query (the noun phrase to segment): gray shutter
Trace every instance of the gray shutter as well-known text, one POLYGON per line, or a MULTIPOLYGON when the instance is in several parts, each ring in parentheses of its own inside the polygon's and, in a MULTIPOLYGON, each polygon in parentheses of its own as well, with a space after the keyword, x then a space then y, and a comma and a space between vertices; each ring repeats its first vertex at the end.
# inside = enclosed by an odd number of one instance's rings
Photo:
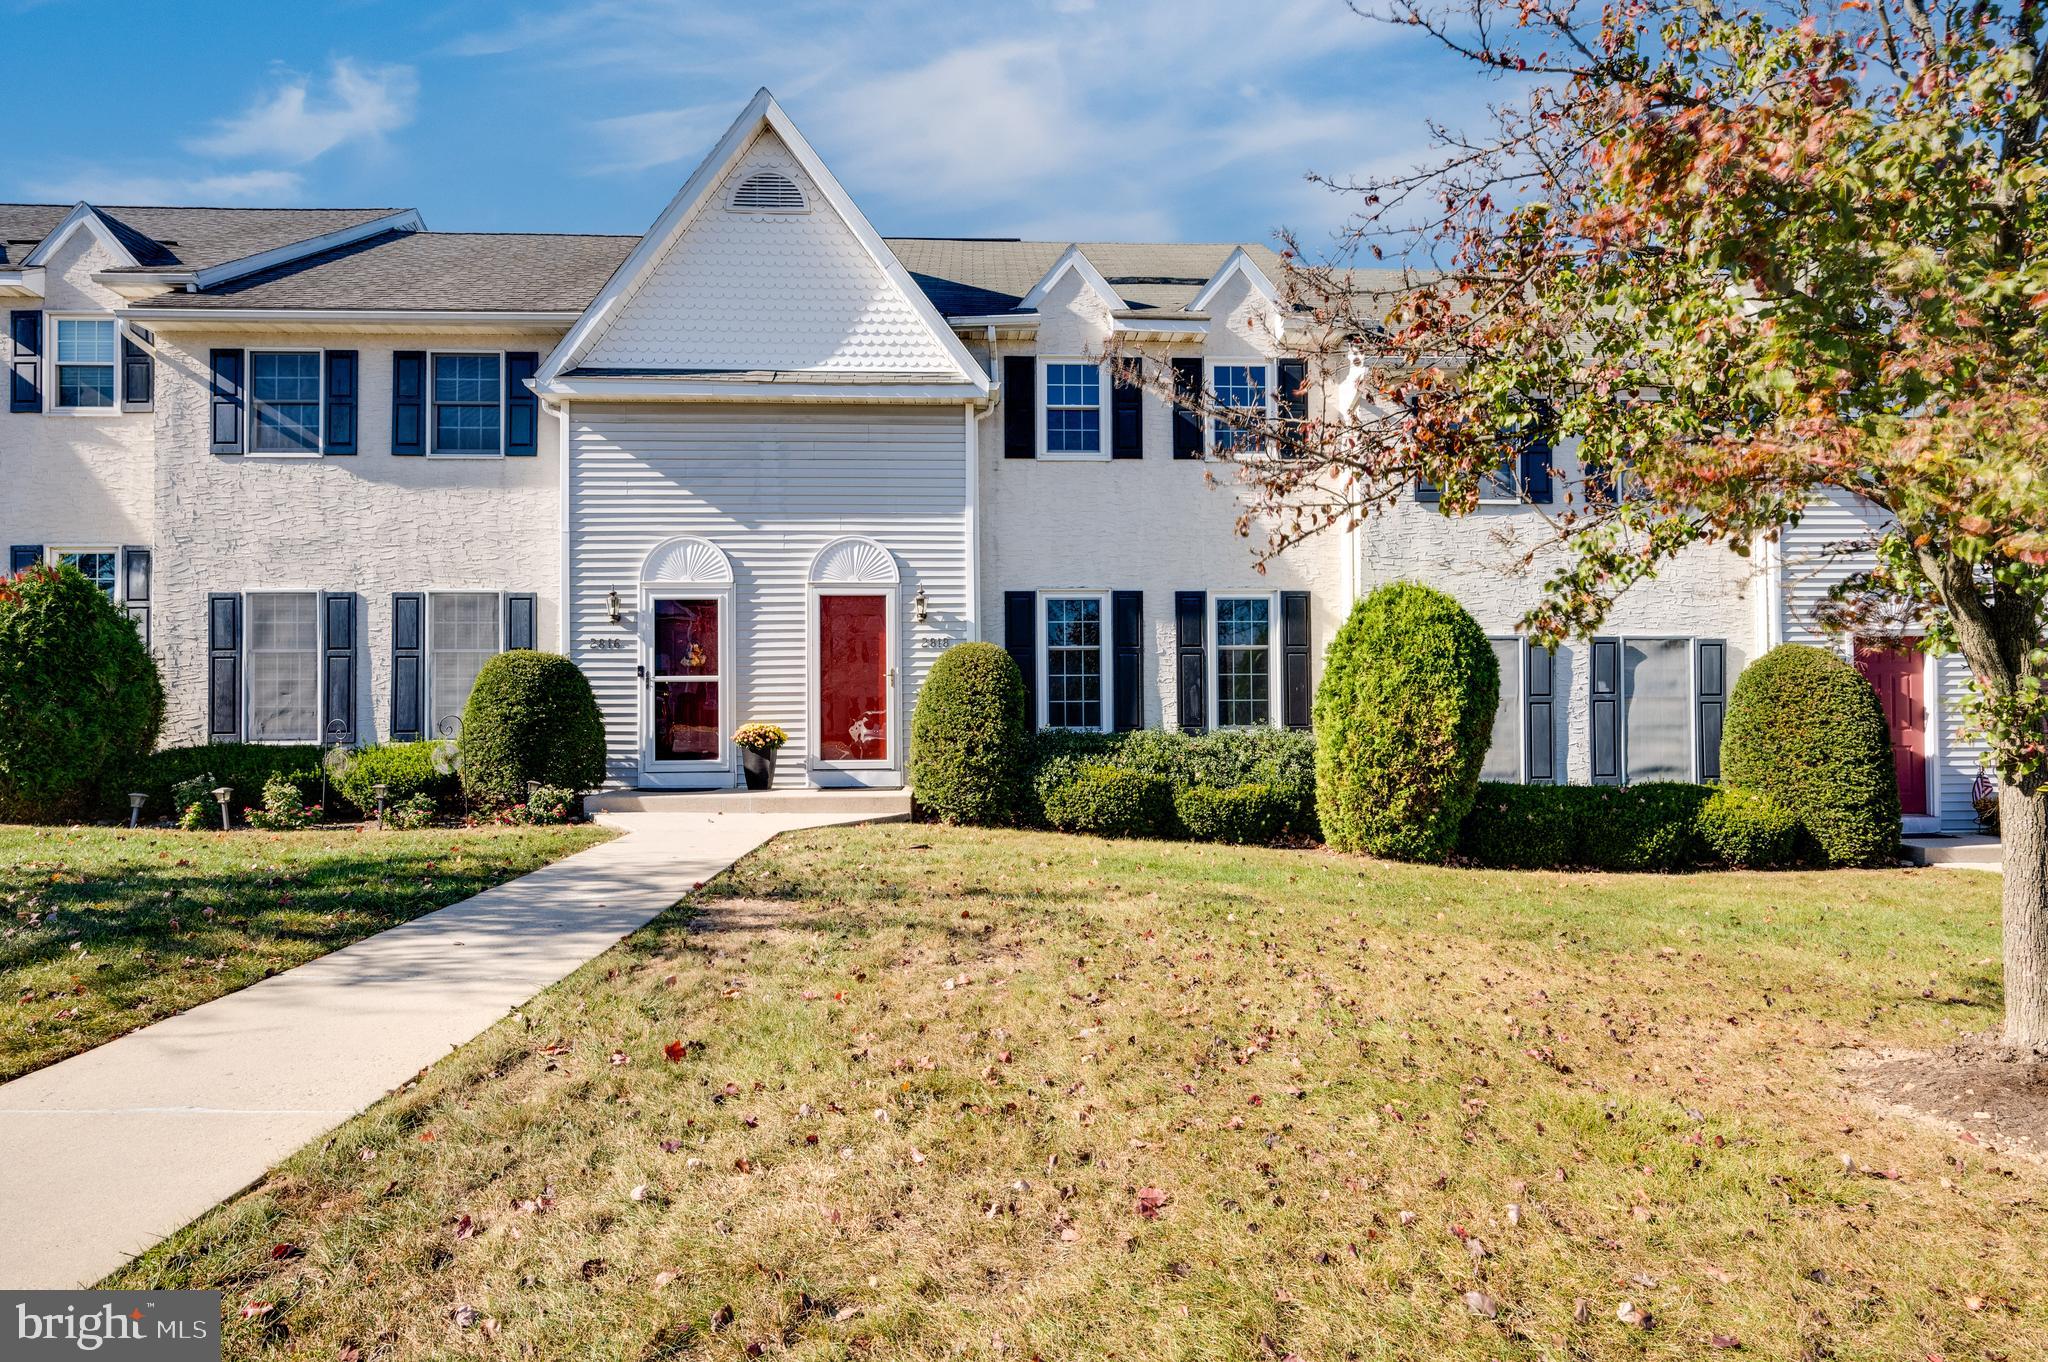
POLYGON ((1306 592, 1282 592, 1281 596, 1282 690, 1282 720, 1289 729, 1307 729, 1311 727, 1312 702, 1311 671, 1310 594, 1306 592))
POLYGON ((1002 361, 1004 422, 1004 457, 1015 459, 1035 459, 1038 444, 1037 411, 1037 362, 1035 356, 1006 356, 1002 361))
POLYGON ((1555 654, 1550 650, 1532 643, 1527 646, 1527 688, 1524 730, 1527 747, 1527 778, 1530 783, 1555 783, 1554 728, 1555 702, 1555 654))
POLYGON ((1038 725, 1036 617, 1037 613, 1036 593, 1029 591, 1009 591, 1004 593, 1005 623, 1005 647, 1017 665, 1023 678, 1028 726, 1035 731, 1038 725))
POLYGON ((208 740, 214 742, 235 742, 241 739, 242 596, 234 593, 215 593, 208 596, 208 740))
POLYGON ((356 741, 356 677, 357 596, 351 592, 322 593, 323 645, 321 741, 352 744, 356 741))
POLYGON ((153 340, 151 333, 140 328, 133 328, 134 335, 122 332, 120 348, 122 367, 122 410, 129 412, 145 412, 153 410, 154 356, 146 346, 153 340))
POLYGON ((1617 639, 1596 639, 1591 643, 1590 720, 1591 773, 1595 784, 1622 784, 1622 755, 1621 750, 1622 710, 1620 645, 1617 639))
POLYGON ((355 350, 330 350, 325 353, 325 415, 323 423, 323 453, 330 456, 352 456, 358 452, 359 355, 355 350))
POLYGON ((151 644, 150 609, 153 570, 152 551, 147 547, 127 546, 122 549, 121 567, 123 607, 136 625, 146 648, 151 644))
MULTIPOLYGON (((1198 412, 1176 400, 1172 413, 1171 455, 1176 459, 1199 459, 1203 452, 1202 428, 1198 412)), ((1198 357, 1173 358, 1170 362, 1175 392, 1197 402, 1203 390, 1203 361, 1198 357)))
POLYGON ((13 412, 40 412, 43 408, 41 386, 42 312, 38 310, 15 310, 10 313, 10 386, 9 409, 13 412))
POLYGON ((538 395, 526 384, 537 372, 539 356, 537 352, 512 352, 505 355, 505 379, 503 391, 503 424, 506 456, 535 457, 538 451, 538 395))
POLYGON ((523 649, 530 650, 536 648, 535 635, 536 596, 532 594, 508 594, 505 599, 506 616, 504 636, 506 650, 523 649))
POLYGON ((1111 612, 1113 726, 1118 732, 1143 728, 1143 654, 1142 645, 1143 591, 1112 591, 1111 612))
POLYGON ((1201 733, 1206 731, 1206 593, 1199 591, 1175 592, 1177 680, 1179 727, 1184 732, 1201 733))
POLYGON ((211 452, 215 454, 241 454, 244 448, 244 394, 245 352, 238 349, 214 349, 210 353, 211 452))
POLYGON ((43 554, 43 545, 11 545, 9 557, 10 564, 9 571, 10 575, 20 572, 41 562, 43 554))
POLYGON ((1132 366, 1128 374, 1123 363, 1114 366, 1112 382, 1112 458, 1117 459, 1139 459, 1143 457, 1143 390, 1139 359, 1127 362, 1132 366))
POLYGON ((398 351, 393 354, 392 421, 392 454, 402 456, 419 456, 425 453, 426 399, 426 356, 424 351, 398 351))
POLYGON ((424 593, 410 592, 393 594, 391 712, 390 735, 392 741, 413 741, 423 737, 424 698, 423 693, 424 593))
POLYGON ((1699 780, 1707 782, 1719 781, 1720 776, 1720 750, 1726 702, 1726 668, 1725 643, 1720 640, 1700 640, 1697 644, 1697 718, 1698 751, 1696 765, 1699 780))

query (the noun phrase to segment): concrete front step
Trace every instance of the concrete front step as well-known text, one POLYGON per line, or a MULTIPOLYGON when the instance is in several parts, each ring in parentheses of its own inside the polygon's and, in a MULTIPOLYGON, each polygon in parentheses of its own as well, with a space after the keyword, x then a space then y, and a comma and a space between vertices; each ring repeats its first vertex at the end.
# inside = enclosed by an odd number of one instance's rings
POLYGON ((912 800, 908 790, 832 789, 800 789, 767 791, 616 789, 596 792, 585 797, 585 809, 590 812, 743 813, 813 814, 825 817, 857 815, 874 822, 909 821, 912 800))
POLYGON ((1955 836, 1910 836, 1903 838, 1907 859, 1918 865, 1963 867, 1996 870, 2002 867, 2002 852, 1998 837, 1978 835, 1959 835, 1955 836))

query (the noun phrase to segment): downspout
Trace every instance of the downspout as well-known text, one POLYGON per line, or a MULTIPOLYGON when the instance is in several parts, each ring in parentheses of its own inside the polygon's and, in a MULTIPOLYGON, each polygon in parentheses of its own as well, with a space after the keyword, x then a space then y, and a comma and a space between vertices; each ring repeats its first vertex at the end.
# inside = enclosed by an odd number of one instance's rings
POLYGON ((1001 367, 997 352, 996 327, 991 323, 984 328, 990 384, 989 393, 979 412, 966 408, 967 447, 965 528, 968 554, 967 571, 966 641, 982 640, 980 510, 980 454, 984 422, 992 415, 1002 397, 1001 367))
POLYGON ((570 424, 568 401, 553 402, 542 396, 541 409, 557 419, 559 468, 558 473, 558 650, 574 661, 572 621, 573 614, 570 527, 570 424))

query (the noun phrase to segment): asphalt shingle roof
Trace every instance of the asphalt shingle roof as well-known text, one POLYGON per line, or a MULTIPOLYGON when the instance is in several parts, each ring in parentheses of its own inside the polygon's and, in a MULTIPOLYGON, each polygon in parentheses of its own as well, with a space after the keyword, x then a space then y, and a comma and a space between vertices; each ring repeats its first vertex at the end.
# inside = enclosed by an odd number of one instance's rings
POLYGON ((948 316, 996 314, 1012 310, 1072 243, 1076 245, 1132 310, 1183 311, 1239 245, 1270 278, 1279 280, 1282 261, 1270 248, 1254 243, 1078 243, 985 239, 891 238, 887 243, 937 308, 948 316))
MULTIPOLYGON (((394 208, 298 209, 94 205, 94 210, 144 269, 200 269, 237 260, 402 211, 394 208)), ((69 215, 75 205, 31 204, 0 204, 0 267, 15 267, 69 215)))

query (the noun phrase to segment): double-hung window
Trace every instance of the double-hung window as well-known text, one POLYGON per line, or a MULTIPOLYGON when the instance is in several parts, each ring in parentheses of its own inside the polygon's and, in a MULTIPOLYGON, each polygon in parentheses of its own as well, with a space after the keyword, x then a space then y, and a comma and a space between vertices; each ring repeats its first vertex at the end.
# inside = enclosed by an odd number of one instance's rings
POLYGON ((250 353, 251 449, 257 453, 318 455, 321 451, 322 354, 318 351, 258 351, 250 353))
POLYGON ((427 628, 429 721, 431 731, 439 733, 450 718, 460 721, 478 673, 490 658, 501 651, 500 625, 503 613, 497 592, 434 593, 429 595, 427 628))
POLYGON ((1272 724, 1273 641, 1274 637, 1273 601, 1269 595, 1251 596, 1218 596, 1214 602, 1216 726, 1220 728, 1264 727, 1272 724))
POLYGON ((245 597, 247 614, 248 735, 252 742, 316 742, 320 739, 319 634, 319 593, 308 591, 250 593, 245 597))
POLYGON ((448 455, 496 455, 503 452, 501 424, 502 358, 499 354, 437 353, 432 356, 432 453, 448 455))
POLYGON ((1248 448, 1258 438, 1252 432, 1242 428, 1240 423, 1263 424, 1267 417, 1267 367, 1262 364, 1215 364, 1212 368, 1212 385, 1217 406, 1230 412, 1242 413, 1235 420, 1220 412, 1212 422, 1212 443, 1215 453, 1226 453, 1239 448, 1248 448))
POLYGON ((1077 361, 1047 361, 1042 367, 1044 378, 1044 454, 1050 457, 1088 458, 1105 456, 1101 369, 1096 363, 1077 361))
POLYGON ((1686 781, 1717 776, 1721 716, 1725 700, 1726 643, 1719 639, 1622 637, 1594 639, 1590 646, 1590 735, 1592 777, 1595 783, 1636 783, 1659 780, 1686 781))
POLYGON ((1106 596, 1101 593, 1081 594, 1048 594, 1041 597, 1043 617, 1044 728, 1088 731, 1106 730, 1106 596))
POLYGON ((112 408, 115 404, 116 326, 114 319, 58 317, 55 321, 56 406, 61 409, 112 408))
POLYGON ((86 549, 61 548, 50 551, 50 562, 56 566, 69 566, 76 569, 112 600, 119 600, 118 550, 110 549, 86 549))

